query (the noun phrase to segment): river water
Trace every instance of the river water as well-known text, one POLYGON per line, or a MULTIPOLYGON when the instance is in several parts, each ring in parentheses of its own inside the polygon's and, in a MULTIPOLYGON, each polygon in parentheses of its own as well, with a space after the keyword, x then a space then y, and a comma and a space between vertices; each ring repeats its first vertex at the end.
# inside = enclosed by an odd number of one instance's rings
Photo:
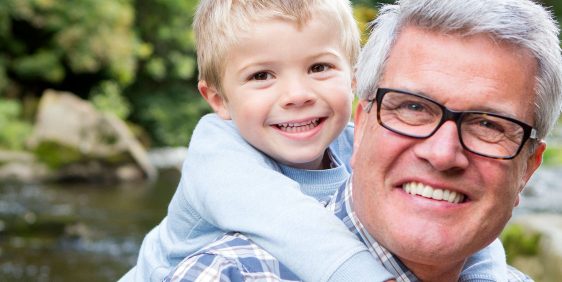
MULTIPOLYGON (((134 264, 142 238, 165 214, 167 206, 179 180, 179 173, 172 171, 161 173, 158 181, 151 183, 133 183, 117 185, 90 185, 84 184, 30 185, 0 184, 0 281, 115 281, 120 277, 134 264), (20 230, 16 233, 12 232, 10 226, 18 223, 35 227, 33 231, 20 230), (60 221, 67 223, 61 228, 60 221)), ((559 181, 562 168, 541 168, 531 181, 525 191, 520 207, 516 209, 515 216, 525 213, 548 211, 562 213, 562 181, 559 181)))
POLYGON ((133 183, 117 185, 90 185, 84 184, 30 185, 0 184, 0 281, 115 281, 134 264, 142 238, 165 215, 167 206, 179 180, 179 172, 164 172, 155 183, 133 183), (12 226, 24 222, 34 227, 34 231, 18 230, 17 234, 11 232, 10 221, 12 226), (65 230, 61 230, 61 221, 67 224, 65 230))

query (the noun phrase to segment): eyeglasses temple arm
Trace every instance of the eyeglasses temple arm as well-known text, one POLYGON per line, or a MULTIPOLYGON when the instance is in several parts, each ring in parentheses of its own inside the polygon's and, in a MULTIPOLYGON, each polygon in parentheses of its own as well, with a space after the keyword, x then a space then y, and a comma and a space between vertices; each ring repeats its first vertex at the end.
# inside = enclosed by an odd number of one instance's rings
POLYGON ((369 113, 371 110, 375 101, 375 99, 371 99, 367 101, 369 102, 368 103, 366 107, 365 108, 365 112, 369 113))
POLYGON ((530 138, 529 136, 529 138, 534 140, 538 139, 537 136, 537 132, 535 128, 531 128, 530 138))

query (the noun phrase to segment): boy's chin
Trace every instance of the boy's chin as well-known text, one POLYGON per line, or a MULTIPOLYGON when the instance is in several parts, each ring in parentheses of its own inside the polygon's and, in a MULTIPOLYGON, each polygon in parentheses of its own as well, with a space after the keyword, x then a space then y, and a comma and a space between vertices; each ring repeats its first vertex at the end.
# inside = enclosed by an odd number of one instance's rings
POLYGON ((305 158, 301 155, 297 158, 292 159, 288 158, 281 162, 285 165, 300 169, 315 170, 326 169, 331 167, 331 161, 328 154, 324 153, 321 157, 315 157, 311 156, 310 158, 305 158))

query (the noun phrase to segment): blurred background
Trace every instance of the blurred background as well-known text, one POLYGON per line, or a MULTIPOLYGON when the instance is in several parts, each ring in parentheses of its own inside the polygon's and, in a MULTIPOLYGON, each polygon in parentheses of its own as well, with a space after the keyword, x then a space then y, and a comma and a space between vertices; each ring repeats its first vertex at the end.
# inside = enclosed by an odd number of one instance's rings
MULTIPOLYGON (((179 180, 179 170, 192 130, 200 116, 211 111, 196 90, 197 71, 191 22, 197 0, 1 0, 0 9, 0 281, 116 281, 134 264, 143 235, 160 221, 179 180)), ((532 179, 510 226, 502 235, 509 262, 528 272, 538 281, 562 281, 562 185, 559 180, 562 169, 562 131, 558 129, 548 140, 549 146, 545 156, 545 164, 532 179)), ((362 31, 376 15, 378 5, 386 1, 355 0, 353 4, 355 16, 362 31)), ((562 0, 543 0, 558 18, 562 18, 562 0)))

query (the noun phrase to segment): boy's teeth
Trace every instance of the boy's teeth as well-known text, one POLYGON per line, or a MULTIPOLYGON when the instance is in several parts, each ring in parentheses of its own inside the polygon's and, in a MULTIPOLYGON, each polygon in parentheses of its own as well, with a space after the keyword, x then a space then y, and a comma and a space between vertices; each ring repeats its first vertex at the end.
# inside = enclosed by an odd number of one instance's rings
POLYGON ((415 195, 420 195, 420 196, 437 200, 441 200, 446 201, 452 203, 459 203, 464 201, 465 195, 452 191, 444 189, 436 189, 432 187, 419 183, 413 182, 409 182, 411 183, 406 183, 402 185, 403 190, 410 194, 415 195))
POLYGON ((278 128, 284 131, 289 132, 303 132, 311 129, 315 127, 319 124, 320 120, 321 119, 314 119, 309 121, 296 123, 281 123, 277 125, 278 128))

